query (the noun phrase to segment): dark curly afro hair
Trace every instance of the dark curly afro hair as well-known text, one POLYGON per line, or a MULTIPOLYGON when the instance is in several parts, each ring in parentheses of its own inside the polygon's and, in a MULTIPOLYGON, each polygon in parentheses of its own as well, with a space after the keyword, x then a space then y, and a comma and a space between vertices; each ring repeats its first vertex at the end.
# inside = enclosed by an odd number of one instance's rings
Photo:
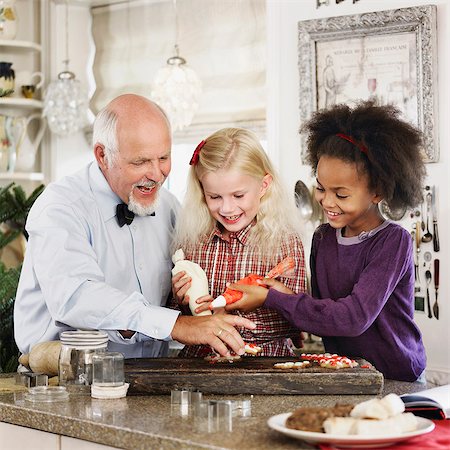
POLYGON ((377 192, 391 209, 414 208, 423 200, 423 186, 426 173, 422 148, 422 134, 418 129, 400 118, 401 112, 392 105, 377 106, 373 101, 362 101, 352 108, 344 104, 339 104, 327 109, 317 111, 308 122, 303 125, 300 131, 307 134, 306 162, 310 165, 315 175, 319 159, 325 155, 356 163, 358 169, 368 175, 369 187, 377 192), (339 133, 349 136, 356 142, 352 143, 338 136, 339 133))

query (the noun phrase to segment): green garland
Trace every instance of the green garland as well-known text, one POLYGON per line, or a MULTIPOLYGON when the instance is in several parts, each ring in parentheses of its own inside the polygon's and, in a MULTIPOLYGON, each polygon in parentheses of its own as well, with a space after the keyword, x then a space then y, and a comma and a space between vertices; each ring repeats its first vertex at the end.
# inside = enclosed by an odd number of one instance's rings
MULTIPOLYGON (((21 270, 21 263, 18 267, 8 268, 0 261, 0 373, 5 373, 14 372, 18 366, 18 362, 19 352, 14 339, 13 313, 15 297, 21 270)), ((26 236, 25 228, 25 224, 27 216, 31 207, 44 188, 43 184, 35 189, 29 197, 27 197, 22 187, 11 183, 0 189, 0 225, 5 222, 7 231, 0 230, 0 249, 2 249, 22 233, 26 236)))

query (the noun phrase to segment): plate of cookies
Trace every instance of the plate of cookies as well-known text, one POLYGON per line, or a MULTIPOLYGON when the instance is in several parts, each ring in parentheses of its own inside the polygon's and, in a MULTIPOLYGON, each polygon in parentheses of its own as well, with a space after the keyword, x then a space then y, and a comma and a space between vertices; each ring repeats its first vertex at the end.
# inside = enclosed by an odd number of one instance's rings
POLYGON ((328 444, 344 448, 368 448, 388 446, 403 441, 431 432, 435 426, 433 421, 404 412, 404 402, 395 394, 390 394, 381 399, 376 398, 356 405, 337 405, 329 408, 311 407, 300 408, 290 413, 278 414, 268 419, 268 426, 273 429, 288 436, 302 440, 311 444, 328 444))

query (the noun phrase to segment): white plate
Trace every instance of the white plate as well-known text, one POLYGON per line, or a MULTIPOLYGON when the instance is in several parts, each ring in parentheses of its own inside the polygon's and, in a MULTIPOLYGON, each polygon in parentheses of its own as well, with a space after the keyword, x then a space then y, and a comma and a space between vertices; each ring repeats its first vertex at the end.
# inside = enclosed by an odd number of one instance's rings
POLYGON ((418 429, 412 432, 409 432, 398 435, 380 436, 357 436, 359 435, 342 436, 323 433, 312 432, 290 429, 285 426, 286 419, 292 414, 290 412, 273 416, 268 421, 268 426, 273 429, 293 438, 297 438, 312 444, 329 444, 345 448, 370 448, 384 446, 388 446, 398 442, 402 441, 431 432, 435 426, 432 421, 421 417, 417 417, 418 421, 418 429))

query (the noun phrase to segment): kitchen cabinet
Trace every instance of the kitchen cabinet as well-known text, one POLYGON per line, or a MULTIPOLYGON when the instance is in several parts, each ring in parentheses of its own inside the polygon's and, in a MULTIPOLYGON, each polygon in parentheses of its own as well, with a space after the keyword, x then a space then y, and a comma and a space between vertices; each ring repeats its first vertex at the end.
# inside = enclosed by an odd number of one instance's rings
POLYGON ((25 190, 30 190, 40 183, 48 181, 49 177, 49 155, 50 151, 49 140, 45 131, 46 124, 42 117, 43 103, 43 92, 49 77, 47 51, 48 47, 47 22, 49 5, 48 0, 37 1, 31 0, 17 0, 15 4, 17 19, 17 34, 15 39, 0 39, 0 61, 12 63, 12 68, 15 72, 15 91, 8 96, 0 98, 0 119, 4 118, 0 124, 0 128, 8 130, 9 147, 6 145, 0 146, 0 187, 12 181, 24 186, 25 190), (22 85, 35 85, 37 88, 32 98, 26 98, 22 93, 22 85))
POLYGON ((116 447, 107 446, 100 444, 51 433, 11 424, 0 422, 0 440, 2 443, 2 450, 9 450, 29 448, 35 450, 116 450, 116 447))

